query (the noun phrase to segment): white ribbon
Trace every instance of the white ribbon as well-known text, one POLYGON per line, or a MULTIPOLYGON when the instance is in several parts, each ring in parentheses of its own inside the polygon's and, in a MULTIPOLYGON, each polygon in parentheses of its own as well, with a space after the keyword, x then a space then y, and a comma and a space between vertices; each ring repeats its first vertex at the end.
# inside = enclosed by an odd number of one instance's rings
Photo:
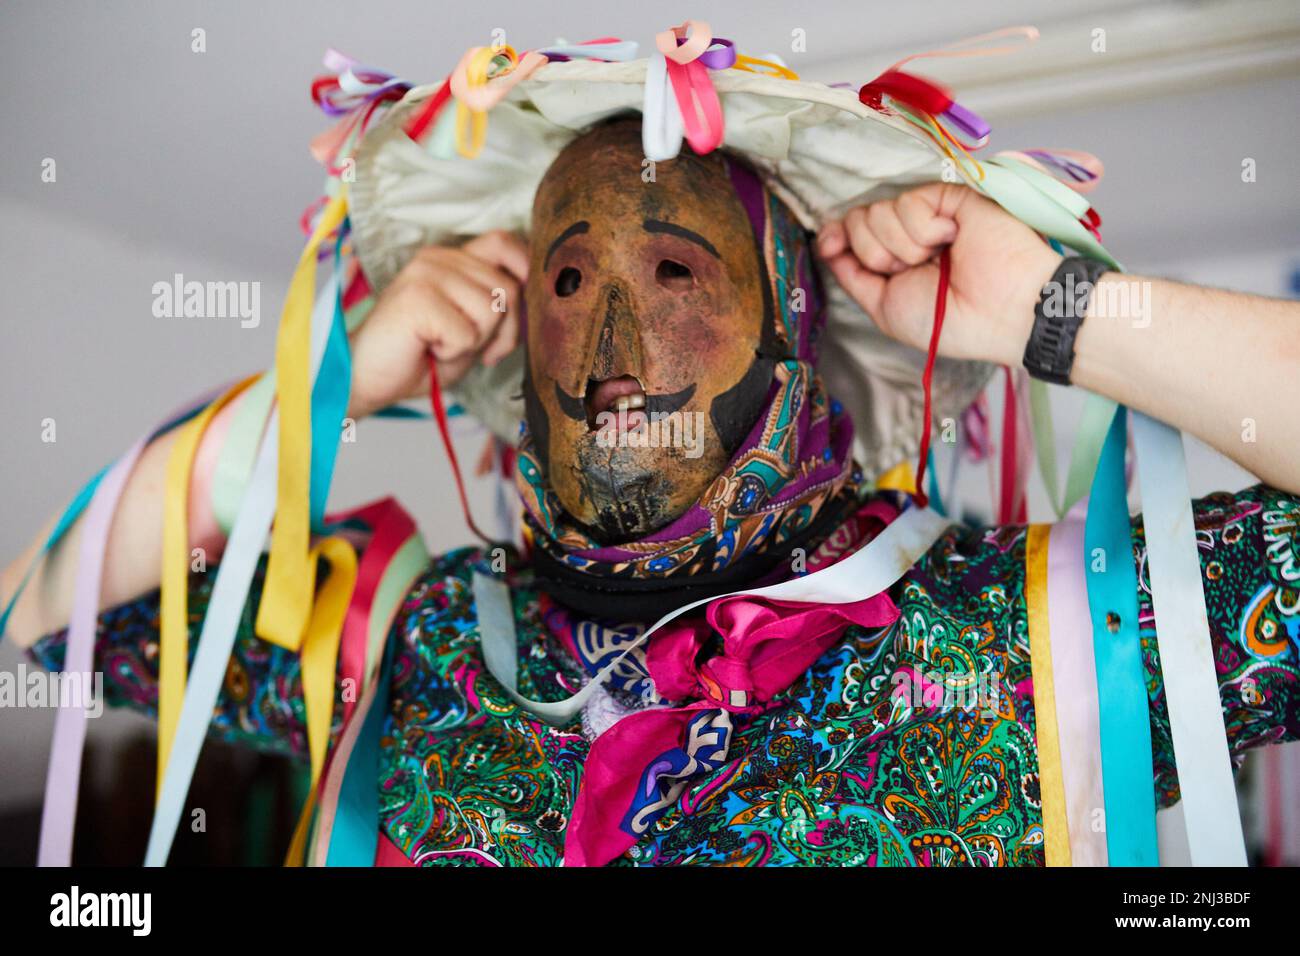
POLYGON ((520 706, 549 723, 560 726, 573 718, 634 649, 644 644, 655 632, 673 620, 694 609, 726 597, 745 596, 824 604, 843 604, 863 600, 883 592, 896 583, 933 544, 949 525, 949 520, 930 509, 913 507, 890 523, 876 538, 854 554, 820 571, 773 585, 693 601, 663 616, 634 641, 626 645, 622 653, 602 669, 576 694, 558 702, 538 702, 522 697, 517 690, 517 644, 509 590, 504 581, 476 572, 473 582, 483 656, 488 671, 520 706))
POLYGON ((1133 411, 1132 430, 1137 457, 1152 598, 1163 681, 1192 862, 1196 866, 1247 866, 1247 860, 1208 620, 1180 431, 1133 411))
MULTIPOLYGON (((264 549, 276 507, 279 422, 278 407, 272 411, 253 470, 218 569, 187 686, 152 825, 144 865, 165 866, 182 815, 194 769, 216 705, 258 561, 264 549)), ((331 274, 318 295, 311 321, 311 378, 314 383, 322 361, 334 314, 337 279, 331 274)))
POLYGON ((647 65, 642 120, 643 150, 646 158, 652 161, 666 161, 676 158, 680 151, 685 133, 680 110, 671 90, 666 58, 659 52, 650 57, 647 65))

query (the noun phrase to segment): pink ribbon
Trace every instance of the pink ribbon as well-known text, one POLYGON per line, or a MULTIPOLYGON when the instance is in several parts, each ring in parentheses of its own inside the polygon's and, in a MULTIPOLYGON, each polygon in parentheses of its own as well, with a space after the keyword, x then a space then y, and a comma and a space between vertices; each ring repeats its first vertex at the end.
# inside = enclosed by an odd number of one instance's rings
MULTIPOLYGON (((170 425, 140 437, 104 477, 82 519, 74 593, 65 648, 63 673, 68 681, 85 681, 78 701, 61 700, 55 719, 38 848, 38 866, 70 866, 82 757, 86 732, 86 708, 94 666, 94 646, 101 595, 103 567, 113 516, 132 470, 148 444, 170 425)), ((225 390, 224 386, 205 395, 196 403, 173 412, 168 422, 207 405, 225 390)))
POLYGON ((709 74, 711 69, 727 69, 736 63, 737 56, 733 42, 727 39, 714 37, 708 24, 702 21, 688 21, 656 36, 656 47, 667 60, 667 72, 682 119, 685 138, 697 154, 704 155, 720 146, 724 137, 724 123, 721 104, 709 74))
POLYGON ((895 622, 900 612, 887 593, 881 593, 860 601, 846 604, 819 604, 738 597, 721 599, 710 605, 705 619, 679 623, 659 633, 649 645, 645 659, 658 695, 685 703, 639 711, 622 718, 594 742, 585 765, 584 776, 566 833, 565 866, 599 866, 611 861, 633 846, 661 814, 672 805, 693 776, 718 768, 726 758, 731 735, 731 713, 761 713, 765 704, 806 672, 819 657, 838 642, 848 625, 878 628, 895 622), (724 635, 722 653, 699 663, 700 654, 714 632, 724 635))

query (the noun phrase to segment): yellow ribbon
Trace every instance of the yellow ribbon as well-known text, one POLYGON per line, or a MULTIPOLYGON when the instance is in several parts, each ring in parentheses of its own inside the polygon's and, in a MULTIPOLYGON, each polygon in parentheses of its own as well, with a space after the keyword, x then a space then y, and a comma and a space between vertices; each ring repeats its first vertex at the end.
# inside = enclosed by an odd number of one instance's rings
POLYGON ((732 66, 733 69, 782 78, 788 80, 799 80, 797 73, 777 62, 749 56, 742 54, 737 54, 736 61, 732 66))
POLYGON ((324 557, 330 564, 329 576, 321 588, 309 621, 300 656, 301 677, 306 715, 310 768, 310 791, 299 818, 285 860, 285 866, 302 866, 311 819, 316 806, 319 782, 327 753, 335 698, 335 682, 339 644, 346 613, 352 598, 358 567, 357 555, 351 544, 341 537, 330 537, 320 541, 312 551, 308 561, 313 575, 319 558, 324 557))
POLYGON ((1046 866, 1071 866, 1071 855, 1055 701, 1047 596, 1047 565, 1050 525, 1036 524, 1027 528, 1025 597, 1027 610, 1034 702, 1046 866))
POLYGON ((205 431, 216 414, 261 376, 254 375, 238 383, 180 428, 167 461, 162 532, 161 585, 159 623, 158 738, 156 797, 161 794, 162 783, 185 693, 188 664, 188 578, 190 566, 190 548, 188 519, 189 495, 194 459, 205 431))
POLYGON ((347 213, 346 195, 341 192, 327 203, 301 255, 287 295, 277 339, 276 358, 276 395, 280 414, 277 504, 266 581, 256 621, 257 635, 273 644, 296 651, 301 647, 313 600, 315 572, 309 558, 310 528, 309 507, 311 456, 310 320, 315 292, 317 250, 323 240, 337 229, 347 213))
POLYGON ((952 162, 957 172, 974 188, 979 189, 978 183, 983 181, 985 175, 982 164, 972 156, 964 145, 953 137, 945 127, 927 114, 916 111, 897 101, 892 101, 891 105, 899 115, 922 130, 952 162), (967 163, 974 171, 973 175, 967 168, 967 163))
POLYGON ((549 60, 546 56, 535 51, 527 51, 521 59, 512 47, 504 45, 498 47, 472 47, 464 54, 450 76, 450 92, 457 102, 456 113, 455 140, 458 153, 467 158, 476 158, 485 143, 488 111, 496 105, 517 85, 528 78, 549 60))
MULTIPOLYGON (((474 158, 480 153, 485 142, 488 118, 486 110, 474 109, 458 98, 456 108, 455 142, 458 153, 467 158, 474 158)), ((516 54, 512 47, 506 46, 498 50, 487 47, 479 48, 472 53, 466 66, 466 81, 473 87, 479 87, 486 84, 489 68, 498 55, 506 56, 512 64, 515 60, 516 54)))

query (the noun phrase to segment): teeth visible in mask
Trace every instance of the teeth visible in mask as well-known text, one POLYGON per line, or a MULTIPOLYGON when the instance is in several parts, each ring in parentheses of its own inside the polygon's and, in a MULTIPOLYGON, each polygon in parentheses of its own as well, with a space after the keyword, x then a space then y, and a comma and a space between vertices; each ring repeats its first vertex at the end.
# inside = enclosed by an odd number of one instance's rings
POLYGON ((628 411, 646 408, 646 396, 642 393, 634 393, 636 394, 622 396, 617 399, 615 403, 614 410, 619 411, 628 411))

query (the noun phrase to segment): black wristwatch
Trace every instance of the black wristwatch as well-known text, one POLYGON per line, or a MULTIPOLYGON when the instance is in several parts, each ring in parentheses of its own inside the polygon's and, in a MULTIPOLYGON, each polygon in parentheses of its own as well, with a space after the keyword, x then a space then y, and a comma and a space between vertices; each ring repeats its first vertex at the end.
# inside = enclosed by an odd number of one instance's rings
POLYGON ((1058 384, 1068 385, 1074 359, 1074 344, 1080 326, 1086 314, 1095 284, 1102 274, 1112 269, 1101 261, 1084 257, 1068 257, 1062 260, 1049 282, 1044 285, 1035 309, 1035 319, 1024 354, 1023 363, 1031 376, 1058 384))

